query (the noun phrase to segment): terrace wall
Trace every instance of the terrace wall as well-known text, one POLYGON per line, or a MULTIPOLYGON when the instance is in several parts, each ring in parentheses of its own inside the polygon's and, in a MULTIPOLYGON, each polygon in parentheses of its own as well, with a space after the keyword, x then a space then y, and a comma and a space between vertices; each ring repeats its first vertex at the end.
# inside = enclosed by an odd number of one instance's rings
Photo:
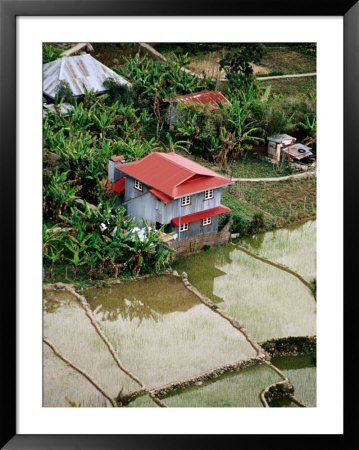
POLYGON ((200 250, 206 245, 213 246, 229 242, 231 234, 229 230, 231 223, 230 220, 223 228, 221 231, 213 231, 202 233, 192 237, 183 239, 180 241, 171 241, 171 245, 175 250, 177 255, 184 255, 192 253, 200 250))

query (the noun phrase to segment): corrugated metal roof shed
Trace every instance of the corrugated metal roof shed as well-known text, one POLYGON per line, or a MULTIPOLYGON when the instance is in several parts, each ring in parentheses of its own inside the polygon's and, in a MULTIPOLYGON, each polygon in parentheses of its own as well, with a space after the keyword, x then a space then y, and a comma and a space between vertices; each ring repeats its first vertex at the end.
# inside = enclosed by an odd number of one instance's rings
POLYGON ((283 152, 287 154, 297 160, 300 160, 308 157, 313 155, 313 154, 310 150, 312 149, 311 148, 299 143, 291 146, 285 149, 283 149, 283 152))
POLYGON ((191 102, 204 104, 209 105, 210 110, 218 108, 218 103, 229 103, 229 101, 225 98, 221 92, 217 91, 201 91, 193 93, 179 96, 172 98, 168 98, 164 99, 165 102, 176 103, 182 103, 182 104, 191 102))
POLYGON ((284 140, 295 140, 297 139, 293 137, 286 134, 282 134, 271 137, 267 137, 268 142, 269 141, 272 141, 277 143, 281 143, 284 140))
POLYGON ((106 79, 111 78, 120 84, 131 86, 129 82, 109 68, 98 61, 87 53, 86 55, 81 55, 61 58, 43 65, 43 93, 53 99, 55 98, 57 85, 62 81, 67 82, 72 91, 75 96, 80 96, 85 94, 84 85, 89 92, 92 88, 95 93, 102 93, 106 91, 102 84, 106 79))
POLYGON ((184 195, 203 191, 207 189, 213 188, 230 184, 231 180, 221 176, 215 172, 196 163, 173 152, 169 153, 153 152, 142 159, 131 163, 122 164, 115 167, 121 171, 127 174, 171 198, 176 198, 184 195))

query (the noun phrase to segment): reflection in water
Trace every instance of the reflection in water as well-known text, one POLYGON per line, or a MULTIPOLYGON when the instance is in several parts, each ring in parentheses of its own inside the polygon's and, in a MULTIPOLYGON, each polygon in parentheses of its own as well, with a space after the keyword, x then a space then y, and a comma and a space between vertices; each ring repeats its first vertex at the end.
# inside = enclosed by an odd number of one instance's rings
POLYGON ((135 318, 139 320, 139 325, 144 320, 153 320, 157 323, 161 315, 178 311, 185 312, 194 306, 199 304, 199 300, 189 291, 184 287, 183 283, 179 278, 169 275, 164 275, 142 279, 140 282, 124 282, 110 288, 92 288, 87 290, 85 294, 91 308, 102 321, 116 321, 120 316, 122 319, 131 321, 135 318))
POLYGON ((96 300, 90 302, 92 308, 96 314, 103 321, 116 321, 120 315, 122 319, 131 321, 135 318, 139 318, 139 326, 144 319, 151 319, 157 322, 159 316, 150 307, 135 297, 130 300, 126 298, 117 298, 117 300, 112 303, 103 304, 101 298, 98 300, 95 296, 96 300))
POLYGON ((177 258, 173 265, 174 269, 181 273, 184 271, 188 274, 189 281, 203 294, 216 303, 223 302, 222 298, 214 294, 214 280, 226 274, 218 268, 231 263, 230 253, 234 250, 232 244, 225 244, 214 247, 213 247, 206 251, 201 251, 190 255, 177 258))
POLYGON ((63 304, 70 305, 76 298, 71 294, 67 291, 60 291, 62 290, 53 291, 43 290, 43 308, 44 312, 49 313, 53 313, 57 311, 63 304))

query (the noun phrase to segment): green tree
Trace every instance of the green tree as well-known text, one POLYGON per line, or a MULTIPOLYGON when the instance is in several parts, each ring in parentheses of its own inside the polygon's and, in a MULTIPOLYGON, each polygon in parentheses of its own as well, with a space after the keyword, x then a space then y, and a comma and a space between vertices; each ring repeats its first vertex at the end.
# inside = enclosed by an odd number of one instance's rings
POLYGON ((226 77, 231 87, 237 87, 253 80, 253 72, 252 63, 258 63, 262 58, 266 52, 266 48, 263 44, 253 43, 244 43, 242 44, 234 44, 228 48, 227 52, 223 58, 219 62, 220 68, 224 70, 226 74, 226 77))

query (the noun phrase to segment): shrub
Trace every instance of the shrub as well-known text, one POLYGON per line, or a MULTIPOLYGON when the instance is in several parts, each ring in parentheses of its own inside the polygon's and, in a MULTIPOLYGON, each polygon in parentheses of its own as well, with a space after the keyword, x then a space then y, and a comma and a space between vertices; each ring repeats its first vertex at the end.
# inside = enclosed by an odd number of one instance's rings
POLYGON ((54 99, 55 104, 58 104, 63 102, 71 104, 75 104, 75 100, 74 95, 70 87, 67 82, 61 81, 60 81, 55 90, 55 101, 54 99))
POLYGON ((45 64, 53 61, 59 58, 62 52, 63 51, 57 48, 53 45, 44 43, 43 46, 43 64, 45 64))

